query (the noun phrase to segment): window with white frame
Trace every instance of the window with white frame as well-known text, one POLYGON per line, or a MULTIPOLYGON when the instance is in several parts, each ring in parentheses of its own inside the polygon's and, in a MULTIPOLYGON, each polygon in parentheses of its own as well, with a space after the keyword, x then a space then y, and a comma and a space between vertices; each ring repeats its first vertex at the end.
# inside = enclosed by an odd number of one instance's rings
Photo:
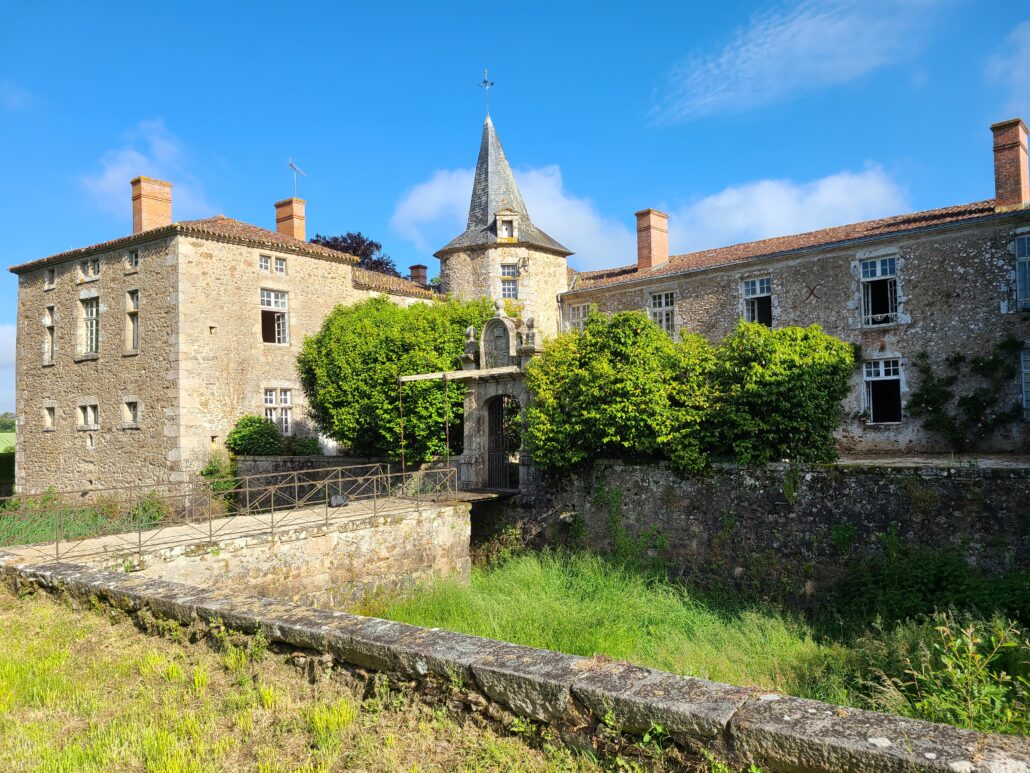
POLYGON ((1030 309, 1030 235, 1017 237, 1015 243, 1016 259, 1017 308, 1021 310, 1030 309))
POLYGON ((771 278, 766 278, 745 280, 743 283, 744 309, 746 322, 755 322, 772 327, 772 313, 771 278))
POLYGON ((95 403, 83 403, 78 406, 78 428, 85 430, 95 430, 99 428, 99 420, 98 405, 95 403))
POLYGON ((517 264, 503 264, 501 267, 501 294, 503 299, 518 299, 518 277, 519 273, 517 264))
POLYGON ((869 422, 876 424, 901 422, 902 418, 900 359, 882 359, 864 362, 865 402, 869 422))
POLYGON ((285 275, 287 272, 287 262, 285 258, 276 257, 274 262, 275 268, 275 272, 278 274, 285 275))
POLYGON ((671 335, 675 335, 674 304, 674 293, 670 292, 651 294, 650 308, 649 313, 652 321, 671 335))
POLYGON ((126 315, 125 350, 132 352, 138 351, 140 338, 139 333, 139 310, 140 302, 138 289, 128 290, 126 296, 126 315))
POLYGON ((271 259, 270 255, 259 255, 259 270, 266 272, 270 271, 271 259))
POLYGON ((287 292, 264 289, 260 289, 262 339, 264 343, 289 344, 288 319, 288 296, 287 292))
POLYGON ((893 257, 861 261, 862 298, 863 308, 863 326, 875 326, 897 323, 898 292, 897 281, 897 259, 893 257))
POLYGON ((100 340, 100 327, 99 323, 100 305, 99 297, 93 297, 80 299, 82 314, 82 353, 99 354, 100 340))
POLYGON ((284 436, 292 435, 292 389, 265 388, 263 392, 264 396, 264 412, 265 418, 275 424, 284 436))
POLYGON ((1021 355, 1022 389, 1022 393, 1024 412, 1024 418, 1030 421, 1030 350, 1022 350, 1021 355))
POLYGON ((589 315, 590 304, 578 304, 570 306, 569 315, 569 325, 570 329, 574 329, 583 330, 587 319, 589 315))
POLYGON ((80 277, 80 281, 91 281, 99 278, 100 270, 100 263, 99 259, 88 259, 80 263, 79 267, 80 277))
POLYGON ((56 310, 54 305, 50 305, 45 308, 44 321, 44 364, 53 364, 55 360, 56 342, 56 310))

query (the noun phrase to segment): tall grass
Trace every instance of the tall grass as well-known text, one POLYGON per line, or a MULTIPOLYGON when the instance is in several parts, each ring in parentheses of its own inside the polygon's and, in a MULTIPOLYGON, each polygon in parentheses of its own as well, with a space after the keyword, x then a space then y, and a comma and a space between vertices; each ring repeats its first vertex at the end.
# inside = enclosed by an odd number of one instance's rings
POLYGON ((817 642, 810 627, 796 616, 761 607, 715 602, 695 596, 685 586, 584 553, 543 552, 512 557, 491 568, 474 568, 470 587, 455 581, 441 581, 411 597, 386 601, 381 608, 368 610, 399 621, 457 631, 584 656, 600 654, 667 671, 838 702, 844 701, 848 651, 838 644, 817 642))

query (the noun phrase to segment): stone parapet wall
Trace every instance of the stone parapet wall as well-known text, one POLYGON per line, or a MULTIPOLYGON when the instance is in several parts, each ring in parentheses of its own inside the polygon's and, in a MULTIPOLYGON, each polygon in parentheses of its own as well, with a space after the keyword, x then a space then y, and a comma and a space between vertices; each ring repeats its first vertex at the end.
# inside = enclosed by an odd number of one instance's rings
POLYGON ((464 697, 450 702, 452 710, 476 710, 490 717, 512 715, 550 725, 562 741, 571 745, 597 747, 597 727, 633 736, 660 724, 679 748, 691 753, 705 747, 739 764, 755 763, 767 771, 875 773, 1025 773, 1030 770, 1030 744, 1024 738, 989 735, 659 672, 601 658, 582 658, 475 637, 287 603, 68 564, 20 565, 0 554, 4 584, 19 593, 41 588, 82 606, 107 607, 127 613, 149 631, 187 630, 191 641, 202 637, 212 628, 227 628, 247 634, 260 633, 274 646, 317 653, 322 669, 383 672, 425 694, 449 685, 464 697))
POLYGON ((634 465, 601 460, 590 471, 564 476, 535 498, 536 527, 547 527, 550 538, 561 521, 579 521, 584 546, 603 553, 612 547, 614 522, 631 538, 655 537, 652 554, 668 562, 672 573, 690 578, 695 584, 758 588, 782 588, 801 602, 813 601, 832 588, 854 558, 882 549, 882 537, 894 528, 905 543, 959 550, 968 562, 990 575, 1030 566, 1030 464, 994 466, 887 464, 777 465, 754 469, 718 465, 705 475, 682 477, 659 463, 634 465))

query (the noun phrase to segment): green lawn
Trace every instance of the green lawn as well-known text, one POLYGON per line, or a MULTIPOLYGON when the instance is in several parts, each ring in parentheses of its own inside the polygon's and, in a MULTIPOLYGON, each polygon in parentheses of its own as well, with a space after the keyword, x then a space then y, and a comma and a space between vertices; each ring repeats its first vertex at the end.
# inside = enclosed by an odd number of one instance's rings
POLYGON ((166 639, 143 635, 128 621, 112 623, 93 610, 76 612, 45 596, 17 598, 0 587, 0 771, 83 771, 142 770, 167 772, 252 770, 261 773, 340 770, 389 771, 599 771, 594 761, 561 749, 535 750, 515 735, 500 734, 388 691, 366 699, 334 679, 311 683, 281 655, 237 647, 218 653, 203 645, 180 645, 166 639))
POLYGON ((0 432, 0 453, 9 446, 15 445, 16 432, 0 432))

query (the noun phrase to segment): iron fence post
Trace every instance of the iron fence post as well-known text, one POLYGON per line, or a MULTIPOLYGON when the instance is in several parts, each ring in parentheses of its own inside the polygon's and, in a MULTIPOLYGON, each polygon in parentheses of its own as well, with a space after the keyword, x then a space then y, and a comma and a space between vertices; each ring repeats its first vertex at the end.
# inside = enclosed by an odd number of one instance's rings
POLYGON ((62 511, 58 509, 55 516, 55 560, 59 560, 59 547, 61 528, 61 517, 62 511))

